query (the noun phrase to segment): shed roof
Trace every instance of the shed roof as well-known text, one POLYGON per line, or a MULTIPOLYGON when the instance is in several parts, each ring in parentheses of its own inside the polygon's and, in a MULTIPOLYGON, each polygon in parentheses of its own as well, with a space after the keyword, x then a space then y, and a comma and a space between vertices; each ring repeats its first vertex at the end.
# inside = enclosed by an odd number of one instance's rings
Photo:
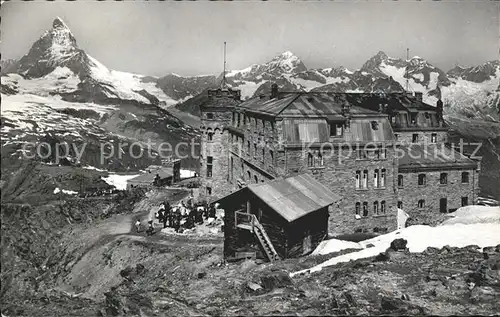
POLYGON ((161 179, 169 178, 173 177, 173 172, 171 168, 161 168, 163 169, 154 170, 150 173, 148 172, 140 175, 134 178, 128 180, 127 182, 136 183, 152 183, 157 174, 159 175, 161 179))
POLYGON ((401 146, 401 150, 403 150, 403 156, 399 160, 399 168, 413 168, 417 169, 421 168, 442 167, 469 167, 473 168, 478 165, 476 162, 457 151, 443 145, 439 145, 435 144, 427 145, 414 144, 409 146, 401 146))
POLYGON ((308 174, 302 174, 292 177, 270 181, 265 183, 248 185, 248 189, 289 222, 291 222, 319 209, 323 208, 339 200, 341 197, 335 194, 308 174))

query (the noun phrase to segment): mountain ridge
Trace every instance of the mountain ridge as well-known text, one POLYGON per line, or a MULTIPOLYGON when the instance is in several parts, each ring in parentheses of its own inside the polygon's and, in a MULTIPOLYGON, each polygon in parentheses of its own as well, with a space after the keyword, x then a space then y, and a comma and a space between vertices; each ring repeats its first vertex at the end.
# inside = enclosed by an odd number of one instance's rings
MULTIPOLYGON (((276 55, 263 64, 253 64, 243 69, 226 71, 225 78, 227 86, 241 90, 242 99, 248 99, 269 91, 271 83, 277 83, 280 89, 300 91, 372 92, 400 92, 406 90, 422 92, 424 101, 433 106, 439 98, 451 106, 446 109, 457 115, 487 120, 499 120, 500 61, 488 61, 482 64, 468 67, 455 67, 445 72, 420 56, 415 56, 407 60, 390 57, 384 51, 379 51, 365 62, 359 69, 351 70, 341 66, 311 69, 307 67, 299 57, 290 51, 285 51, 276 55)), ((38 78, 49 75, 57 67, 66 67, 80 79, 76 89, 60 94, 64 100, 80 102, 90 101, 103 104, 127 101, 142 105, 156 106, 167 108, 173 105, 182 111, 185 102, 210 88, 218 87, 224 78, 223 73, 211 75, 184 76, 174 73, 159 77, 110 70, 84 51, 79 48, 73 35, 62 19, 56 18, 52 25, 52 29, 45 32, 33 45, 29 52, 18 61, 2 61, 2 76, 7 72, 17 73, 29 79, 38 78)), ((2 91, 13 91, 3 85, 2 91)))

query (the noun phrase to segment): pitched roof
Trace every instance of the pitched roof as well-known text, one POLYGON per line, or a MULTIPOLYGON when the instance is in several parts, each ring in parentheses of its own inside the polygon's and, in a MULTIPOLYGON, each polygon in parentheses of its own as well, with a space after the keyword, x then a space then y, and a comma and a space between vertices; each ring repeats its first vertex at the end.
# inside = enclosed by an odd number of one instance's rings
POLYGON ((248 185, 248 189, 266 203, 270 207, 278 213, 288 221, 291 222, 319 209, 323 208, 331 204, 340 199, 340 196, 335 194, 308 174, 299 175, 283 179, 270 181, 265 183, 248 185))
POLYGON ((345 133, 345 140, 348 142, 386 142, 395 141, 393 131, 388 119, 386 118, 372 118, 368 119, 362 118, 358 118, 351 121, 349 131, 345 133))
POLYGON ((407 146, 401 146, 401 150, 403 150, 403 156, 399 158, 399 168, 413 168, 417 169, 421 168, 444 167, 469 167, 474 168, 478 165, 476 162, 457 151, 443 145, 431 144, 424 145, 418 144, 407 146))
POLYGON ((273 99, 256 97, 241 103, 240 108, 250 112, 259 113, 274 116, 302 116, 306 115, 311 116, 329 116, 334 120, 340 120, 345 119, 341 113, 343 104, 348 103, 351 107, 351 114, 356 115, 379 115, 379 104, 387 104, 389 109, 401 111, 413 111, 417 110, 436 111, 434 107, 423 102, 412 96, 402 93, 379 94, 373 93, 341 93, 319 92, 281 92, 278 98, 273 99))

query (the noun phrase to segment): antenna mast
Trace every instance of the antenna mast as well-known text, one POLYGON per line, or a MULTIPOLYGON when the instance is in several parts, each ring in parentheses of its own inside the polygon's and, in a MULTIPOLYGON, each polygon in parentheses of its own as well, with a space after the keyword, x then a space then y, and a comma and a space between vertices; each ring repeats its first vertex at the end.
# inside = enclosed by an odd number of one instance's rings
POLYGON ((407 60, 406 73, 405 78, 406 76, 406 90, 408 93, 409 89, 409 84, 408 73, 408 69, 409 53, 409 48, 407 48, 407 60))
POLYGON ((221 85, 221 88, 225 88, 227 87, 226 82, 226 42, 224 42, 224 56, 223 73, 223 77, 221 85))

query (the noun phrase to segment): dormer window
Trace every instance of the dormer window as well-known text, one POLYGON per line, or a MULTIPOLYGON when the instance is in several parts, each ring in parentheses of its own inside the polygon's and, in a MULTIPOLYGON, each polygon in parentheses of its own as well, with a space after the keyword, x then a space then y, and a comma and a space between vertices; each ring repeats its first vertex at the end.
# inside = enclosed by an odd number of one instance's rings
POLYGON ((373 130, 378 130, 378 122, 376 121, 371 121, 371 126, 373 130))
POLYGON ((343 124, 339 123, 331 123, 329 124, 330 130, 330 135, 331 137, 335 137, 342 136, 343 134, 343 124))

